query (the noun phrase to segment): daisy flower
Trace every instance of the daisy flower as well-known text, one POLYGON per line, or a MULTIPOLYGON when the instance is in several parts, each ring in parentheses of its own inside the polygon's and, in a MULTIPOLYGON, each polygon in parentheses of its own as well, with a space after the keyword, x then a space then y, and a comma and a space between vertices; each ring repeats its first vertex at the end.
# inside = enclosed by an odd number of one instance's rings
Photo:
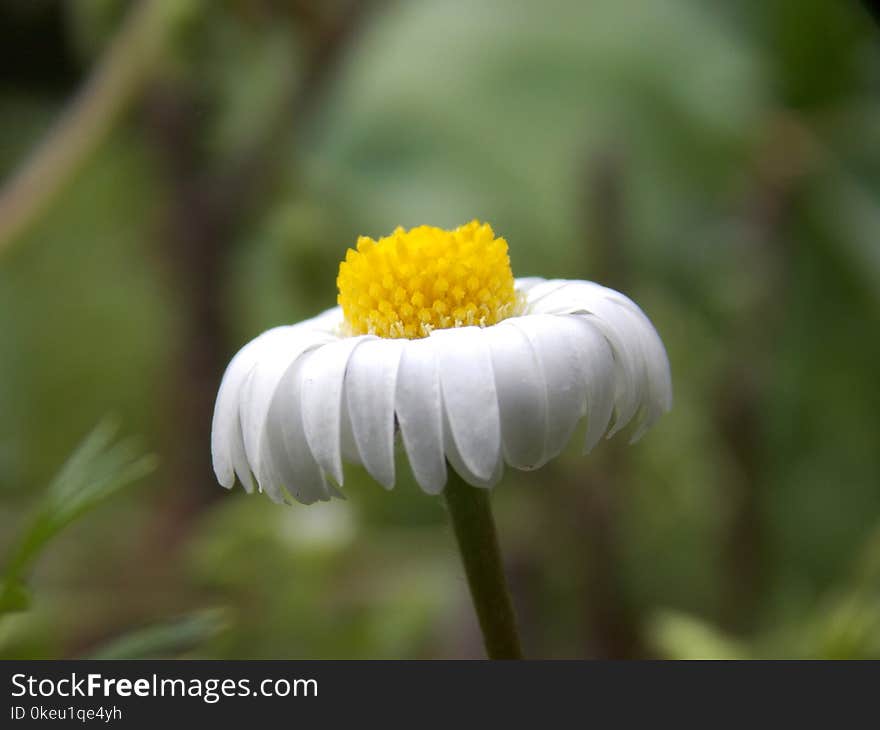
POLYGON ((338 306, 303 322, 268 330, 243 347, 230 363, 220 385, 212 426, 213 466, 220 484, 230 489, 237 479, 249 492, 260 491, 279 503, 291 497, 306 504, 341 496, 345 462, 361 463, 375 480, 389 489, 395 485, 395 446, 401 442, 415 479, 425 492, 445 496, 489 658, 512 659, 522 655, 486 489, 498 483, 505 465, 522 470, 537 469, 561 453, 582 420, 586 419, 584 452, 633 422, 632 440, 638 439, 672 403, 669 364, 663 344, 648 318, 627 296, 592 282, 512 277, 507 244, 489 225, 474 221, 452 231, 426 226, 397 231, 377 241, 363 236, 339 266, 338 306))
POLYGON ((340 265, 338 306, 302 322, 268 330, 243 347, 229 364, 218 392, 212 428, 213 465, 218 481, 229 489, 237 479, 249 491, 259 490, 280 503, 289 495, 306 504, 340 495, 346 461, 362 464, 374 479, 389 489, 395 484, 395 443, 401 441, 417 483, 429 494, 441 493, 447 480, 447 463, 470 485, 489 488, 499 481, 505 464, 524 471, 538 468, 561 453, 581 420, 586 419, 585 453, 635 420, 634 441, 671 405, 670 371, 664 346, 647 317, 629 297, 593 282, 512 277, 506 241, 487 224, 474 221, 453 231, 423 226, 375 240, 362 236, 340 265))

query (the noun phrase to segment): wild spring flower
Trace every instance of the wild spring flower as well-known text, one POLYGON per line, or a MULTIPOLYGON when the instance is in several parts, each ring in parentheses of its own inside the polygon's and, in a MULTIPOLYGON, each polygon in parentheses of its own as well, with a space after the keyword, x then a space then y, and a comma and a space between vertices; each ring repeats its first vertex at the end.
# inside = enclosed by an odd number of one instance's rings
POLYGON ((586 418, 585 453, 635 420, 632 440, 638 439, 671 404, 670 370, 666 352, 657 332, 639 307, 623 294, 590 281, 513 278, 505 240, 475 220, 451 232, 424 225, 407 231, 400 228, 377 241, 362 236, 340 265, 338 306, 309 320, 268 330, 243 347, 229 364, 219 390, 212 427, 213 464, 219 483, 230 489, 237 478, 249 493, 257 489, 279 503, 288 495, 305 504, 341 495, 345 461, 362 464, 375 480, 389 489, 395 484, 395 444, 400 437, 417 483, 429 494, 441 493, 448 481, 447 462, 467 484, 488 488, 499 482, 505 464, 524 471, 538 468, 560 454, 581 420, 586 418))

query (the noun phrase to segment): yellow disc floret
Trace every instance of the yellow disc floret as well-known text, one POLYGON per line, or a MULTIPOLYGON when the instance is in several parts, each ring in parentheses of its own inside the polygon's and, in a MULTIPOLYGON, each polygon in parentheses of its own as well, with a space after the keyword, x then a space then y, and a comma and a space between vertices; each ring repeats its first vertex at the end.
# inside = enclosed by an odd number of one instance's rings
POLYGON ((350 335, 371 334, 388 338, 418 338, 427 336, 434 329, 476 325, 485 326, 492 325, 514 314, 517 301, 506 241, 495 236, 491 226, 474 221, 451 231, 423 225, 408 231, 401 228, 377 241, 367 237, 358 238, 357 250, 349 249, 340 267, 337 282, 339 293, 338 298, 350 335))

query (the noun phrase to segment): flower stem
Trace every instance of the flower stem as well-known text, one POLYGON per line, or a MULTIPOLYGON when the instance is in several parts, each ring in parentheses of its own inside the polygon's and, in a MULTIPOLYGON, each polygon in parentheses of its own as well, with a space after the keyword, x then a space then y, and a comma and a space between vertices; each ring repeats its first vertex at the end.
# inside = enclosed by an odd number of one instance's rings
POLYGON ((468 485, 450 467, 448 481, 444 492, 482 633, 487 654, 490 659, 523 659, 512 603, 504 574, 494 522, 490 506, 489 490, 468 485))

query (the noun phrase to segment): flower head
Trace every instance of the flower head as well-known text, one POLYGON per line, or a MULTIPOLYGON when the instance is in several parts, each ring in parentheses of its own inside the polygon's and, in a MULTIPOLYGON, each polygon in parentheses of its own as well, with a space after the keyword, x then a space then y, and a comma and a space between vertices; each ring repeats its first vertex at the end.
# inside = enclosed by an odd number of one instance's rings
POLYGON ((231 488, 237 478, 249 492, 257 488, 278 502, 288 493, 304 504, 340 495, 344 460, 362 464, 375 479, 390 489, 395 483, 395 441, 400 437, 416 481, 430 494, 444 490, 448 462, 470 485, 490 487, 500 479, 504 464, 523 470, 538 468, 562 452, 579 422, 586 417, 585 452, 635 419, 634 441, 672 404, 668 358, 660 338, 638 306, 618 292, 588 281, 513 279, 505 242, 487 225, 475 221, 452 231, 423 226, 378 240, 362 238, 340 266, 338 306, 304 322, 268 330, 241 349, 226 369, 215 407, 212 434, 213 465, 220 484, 231 488))
POLYGON ((505 240, 495 237, 491 226, 474 221, 453 231, 423 225, 408 231, 398 228, 392 235, 376 241, 362 236, 357 242, 357 251, 350 249, 340 267, 337 283, 339 290, 338 302, 342 309, 348 334, 372 334, 388 338, 417 338, 429 336, 432 330, 475 325, 483 327, 495 324, 516 313, 517 298, 505 240))

